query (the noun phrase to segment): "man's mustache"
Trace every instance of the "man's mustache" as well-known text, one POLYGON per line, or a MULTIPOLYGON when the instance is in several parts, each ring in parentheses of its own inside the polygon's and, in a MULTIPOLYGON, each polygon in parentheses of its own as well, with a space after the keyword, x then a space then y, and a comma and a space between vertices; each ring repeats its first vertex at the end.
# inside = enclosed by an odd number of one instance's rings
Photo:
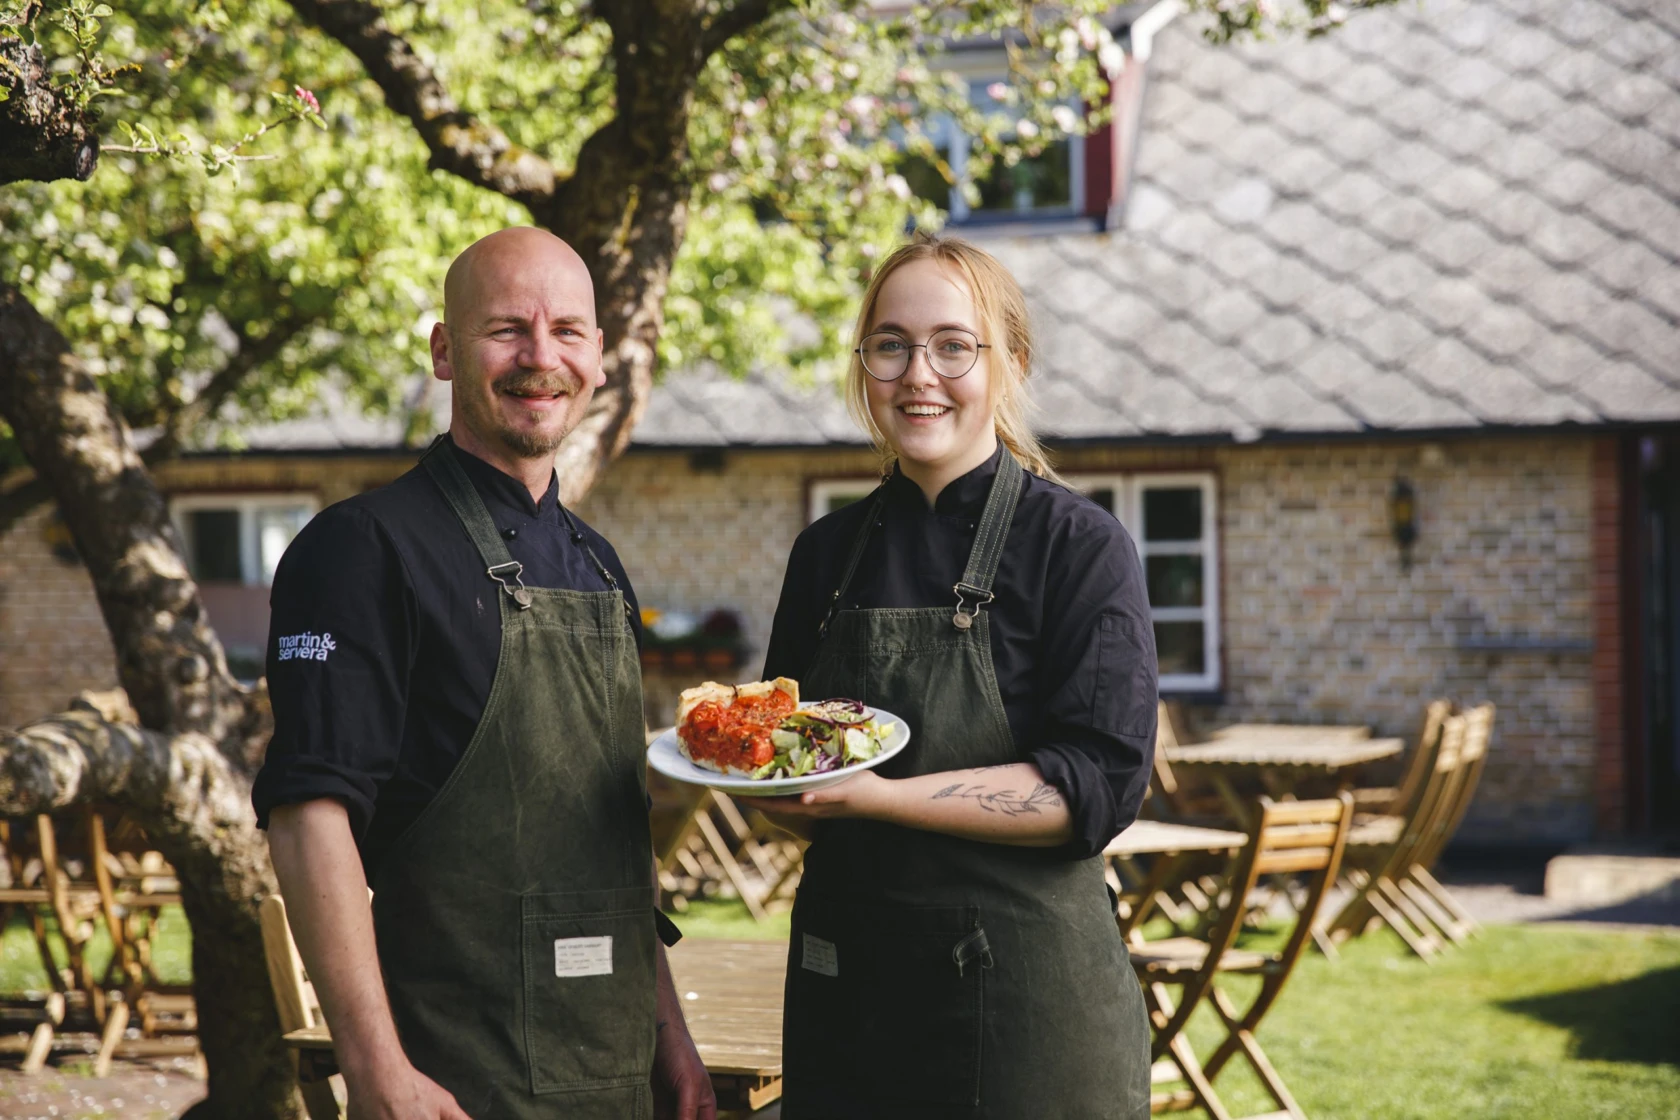
POLYGON ((520 396, 536 396, 575 395, 579 389, 579 382, 572 378, 552 373, 530 372, 510 374, 498 379, 493 385, 497 392, 520 396))

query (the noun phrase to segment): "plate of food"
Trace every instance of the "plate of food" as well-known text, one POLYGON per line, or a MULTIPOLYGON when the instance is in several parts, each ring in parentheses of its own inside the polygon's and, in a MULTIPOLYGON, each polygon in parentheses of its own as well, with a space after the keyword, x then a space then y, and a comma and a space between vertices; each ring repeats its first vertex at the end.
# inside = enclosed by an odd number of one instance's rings
POLYGON ((780 679, 728 686, 711 681, 680 693, 676 725, 660 734, 649 744, 648 761, 654 770, 677 781, 708 786, 737 796, 786 796, 835 784, 862 770, 879 765, 903 750, 911 737, 905 722, 892 714, 843 697, 801 705, 796 680, 780 679))

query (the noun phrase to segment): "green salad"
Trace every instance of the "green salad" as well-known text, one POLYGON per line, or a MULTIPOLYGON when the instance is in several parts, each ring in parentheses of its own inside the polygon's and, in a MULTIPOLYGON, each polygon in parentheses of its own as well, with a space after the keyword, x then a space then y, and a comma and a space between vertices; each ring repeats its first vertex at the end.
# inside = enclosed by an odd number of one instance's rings
POLYGON ((878 756, 896 724, 879 722, 862 702, 848 699, 834 699, 802 707, 789 714, 770 735, 775 754, 771 761, 753 772, 752 779, 790 778, 831 772, 878 756))

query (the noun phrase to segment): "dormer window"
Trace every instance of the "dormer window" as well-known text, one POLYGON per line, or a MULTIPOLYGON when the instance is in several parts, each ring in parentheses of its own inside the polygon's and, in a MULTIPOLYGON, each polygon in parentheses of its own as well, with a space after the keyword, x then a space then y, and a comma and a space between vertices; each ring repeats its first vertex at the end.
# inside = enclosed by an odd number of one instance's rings
MULTIPOLYGON (((1069 135, 1046 144, 1038 155, 1024 158, 1011 167, 997 159, 984 177, 974 181, 980 199, 972 206, 959 186, 949 184, 935 168, 917 160, 904 173, 918 195, 946 209, 953 224, 1022 219, 1075 217, 1085 212, 1085 136, 1069 135)), ((971 138, 943 113, 925 125, 929 137, 942 155, 959 185, 969 181, 971 138)), ((969 79, 970 102, 986 115, 1015 116, 1001 100, 1002 73, 969 79)), ((1077 119, 1078 105, 1070 102, 1065 118, 1071 123, 1077 119)))

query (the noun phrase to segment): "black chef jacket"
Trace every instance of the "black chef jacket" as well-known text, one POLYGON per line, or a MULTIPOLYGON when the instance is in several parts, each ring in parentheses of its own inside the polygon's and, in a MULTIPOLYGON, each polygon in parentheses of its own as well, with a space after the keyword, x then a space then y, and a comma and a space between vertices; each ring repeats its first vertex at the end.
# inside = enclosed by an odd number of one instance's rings
MULTIPOLYGON (((1150 612, 1139 556, 1127 532, 1109 512, 1079 494, 1029 473, 1003 549, 988 611, 993 661, 1004 709, 1017 747, 1065 797, 1072 816, 1073 838, 1064 851, 1070 859, 1093 856, 1136 818, 1151 777, 1157 718, 1157 666, 1150 612)), ((896 471, 885 481, 886 501, 841 608, 846 610, 952 606, 1000 457, 993 458, 943 488, 931 510, 919 486, 896 471)), ((872 503, 871 497, 827 515, 802 532, 791 551, 763 674, 799 679, 815 660, 819 631, 860 527, 872 503)))
MULTIPOLYGON (((309 522, 284 554, 273 581, 266 671, 274 715, 274 733, 253 789, 253 803, 264 828, 274 807, 331 796, 346 805, 370 881, 390 846, 442 788, 465 750, 487 703, 501 647, 500 588, 484 574, 484 561, 430 474, 418 466, 391 484, 333 505, 309 522)), ((587 591, 609 589, 586 550, 592 550, 625 593, 639 645, 642 631, 633 590, 618 555, 604 538, 572 514, 577 533, 568 532, 558 499, 557 478, 538 502, 523 483, 458 448, 456 454, 498 528, 526 586, 587 591)))

